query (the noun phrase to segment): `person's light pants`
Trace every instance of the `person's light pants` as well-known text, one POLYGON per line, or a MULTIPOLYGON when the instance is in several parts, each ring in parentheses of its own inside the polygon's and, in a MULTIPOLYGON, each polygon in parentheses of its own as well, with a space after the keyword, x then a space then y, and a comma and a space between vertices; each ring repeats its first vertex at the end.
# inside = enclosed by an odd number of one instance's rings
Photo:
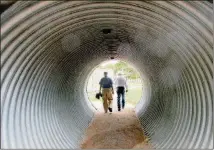
POLYGON ((112 88, 103 88, 102 93, 103 105, 105 113, 107 113, 108 109, 108 108, 112 108, 112 99, 113 101, 112 92, 112 88))

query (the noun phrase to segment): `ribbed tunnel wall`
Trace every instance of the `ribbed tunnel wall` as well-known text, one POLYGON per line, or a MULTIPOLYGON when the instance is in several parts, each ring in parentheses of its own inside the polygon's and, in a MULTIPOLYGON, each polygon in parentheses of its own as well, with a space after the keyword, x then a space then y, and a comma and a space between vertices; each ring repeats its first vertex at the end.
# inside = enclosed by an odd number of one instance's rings
POLYGON ((50 1, 32 2, 21 1, 14 4, 5 12, 1 16, 1 125, 1 140, 2 148, 78 148, 84 132, 93 116, 94 110, 88 100, 85 88, 89 74, 94 67, 103 61, 107 60, 113 55, 109 53, 108 39, 113 38, 113 46, 116 51, 115 58, 129 62, 136 67, 141 74, 145 82, 143 89, 144 93, 142 99, 136 107, 136 112, 150 141, 155 148, 213 148, 212 122, 213 116, 213 95, 212 90, 213 68, 213 28, 212 24, 213 16, 211 3, 194 1, 190 2, 180 1, 166 2, 162 1, 142 2, 98 2, 82 1, 54 2, 50 1), (104 34, 101 29, 112 29, 112 33, 104 34))

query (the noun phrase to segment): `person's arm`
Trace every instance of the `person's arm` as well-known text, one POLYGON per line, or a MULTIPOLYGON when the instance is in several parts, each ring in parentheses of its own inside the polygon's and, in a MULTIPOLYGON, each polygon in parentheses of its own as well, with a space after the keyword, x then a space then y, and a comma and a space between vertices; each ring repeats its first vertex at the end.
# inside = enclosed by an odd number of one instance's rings
POLYGON ((110 78, 112 90, 112 94, 114 94, 113 82, 110 78))
POLYGON ((102 78, 99 83, 100 84, 99 93, 101 93, 102 85, 102 78))
POLYGON ((128 92, 128 88, 127 81, 125 78, 125 82, 126 92, 128 92))
POLYGON ((102 85, 101 87, 101 83, 100 86, 99 93, 101 93, 102 85))
POLYGON ((118 82, 117 76, 115 79, 115 86, 117 86, 118 82))

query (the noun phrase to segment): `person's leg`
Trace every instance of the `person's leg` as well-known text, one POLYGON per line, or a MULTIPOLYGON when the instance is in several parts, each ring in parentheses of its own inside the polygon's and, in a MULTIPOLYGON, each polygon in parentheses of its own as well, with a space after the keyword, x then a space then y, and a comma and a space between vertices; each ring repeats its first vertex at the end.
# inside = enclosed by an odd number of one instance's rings
POLYGON ((120 104, 120 96, 121 94, 119 89, 117 89, 117 102, 118 110, 119 112, 121 108, 119 107, 121 107, 120 104))
POLYGON ((108 108, 111 113, 112 111, 112 101, 113 99, 112 92, 113 91, 109 90, 108 95, 108 108))
POLYGON ((107 96, 107 94, 105 90, 103 90, 102 95, 103 100, 103 104, 104 112, 107 113, 108 109, 107 96))
POLYGON ((121 93, 122 97, 122 109, 124 109, 125 105, 125 91, 124 91, 121 93))
POLYGON ((112 100, 109 99, 108 101, 109 103, 109 107, 108 108, 109 112, 112 112, 112 100))

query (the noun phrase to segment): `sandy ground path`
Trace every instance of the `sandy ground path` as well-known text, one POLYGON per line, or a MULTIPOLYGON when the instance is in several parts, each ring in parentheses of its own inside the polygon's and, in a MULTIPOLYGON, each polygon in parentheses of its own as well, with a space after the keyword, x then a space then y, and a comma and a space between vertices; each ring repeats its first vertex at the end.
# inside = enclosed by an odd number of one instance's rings
POLYGON ((149 149, 152 147, 146 142, 148 141, 144 134, 139 122, 139 121, 135 114, 134 109, 128 108, 125 109, 120 112, 116 111, 115 110, 112 114, 108 113, 106 114, 100 111, 97 111, 94 118, 86 131, 85 137, 83 141, 82 140, 81 149, 90 148, 97 149, 95 148, 106 149, 119 149, 124 148, 128 149, 133 148, 140 148, 149 149))

